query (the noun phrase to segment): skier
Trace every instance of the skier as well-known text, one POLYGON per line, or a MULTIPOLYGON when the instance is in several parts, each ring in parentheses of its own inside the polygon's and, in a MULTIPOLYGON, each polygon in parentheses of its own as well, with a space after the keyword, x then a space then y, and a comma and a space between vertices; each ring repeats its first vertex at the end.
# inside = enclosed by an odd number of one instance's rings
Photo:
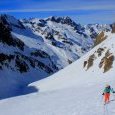
POLYGON ((114 91, 112 87, 111 89, 111 86, 107 84, 104 90, 102 95, 104 95, 104 100, 105 104, 109 103, 110 99, 110 92, 115 93, 115 91, 114 91))

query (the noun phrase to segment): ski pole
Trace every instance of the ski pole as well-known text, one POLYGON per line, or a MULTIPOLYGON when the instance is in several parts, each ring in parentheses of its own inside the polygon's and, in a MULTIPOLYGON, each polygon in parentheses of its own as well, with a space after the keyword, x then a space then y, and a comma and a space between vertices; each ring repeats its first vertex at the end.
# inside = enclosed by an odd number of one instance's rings
POLYGON ((102 94, 102 101, 104 104, 104 94, 102 94))
POLYGON ((113 93, 113 97, 115 101, 115 93, 113 93))

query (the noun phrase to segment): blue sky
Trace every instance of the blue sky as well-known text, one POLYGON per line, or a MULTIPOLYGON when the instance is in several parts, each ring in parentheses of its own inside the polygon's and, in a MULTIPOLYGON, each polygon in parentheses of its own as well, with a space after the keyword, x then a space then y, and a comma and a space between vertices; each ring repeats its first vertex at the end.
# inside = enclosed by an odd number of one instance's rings
POLYGON ((75 20, 76 21, 83 24, 92 23, 110 23, 115 22, 115 0, 0 0, 0 14, 6 13, 17 17, 18 18, 27 18, 32 17, 45 18, 51 16, 69 16, 75 20))

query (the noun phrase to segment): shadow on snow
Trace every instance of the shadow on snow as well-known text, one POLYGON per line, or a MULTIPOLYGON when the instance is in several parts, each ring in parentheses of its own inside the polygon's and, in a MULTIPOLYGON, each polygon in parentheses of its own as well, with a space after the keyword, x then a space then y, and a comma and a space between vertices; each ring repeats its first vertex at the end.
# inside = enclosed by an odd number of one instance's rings
POLYGON ((31 86, 26 86, 24 87, 20 87, 19 90, 17 90, 15 94, 2 97, 0 97, 0 100, 14 97, 19 96, 25 95, 37 92, 39 92, 39 89, 35 88, 37 87, 31 86))

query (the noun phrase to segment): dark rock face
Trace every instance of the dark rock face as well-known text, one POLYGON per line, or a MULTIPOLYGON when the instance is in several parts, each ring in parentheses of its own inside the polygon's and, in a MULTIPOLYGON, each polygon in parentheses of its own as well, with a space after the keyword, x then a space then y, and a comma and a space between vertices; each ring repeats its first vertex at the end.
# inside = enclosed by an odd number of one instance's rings
POLYGON ((115 23, 113 23, 112 25, 111 23, 112 33, 115 33, 115 23))
POLYGON ((94 45, 95 46, 99 44, 104 41, 107 37, 107 35, 106 37, 103 31, 96 37, 96 39, 94 45))
POLYGON ((25 29, 25 28, 22 23, 18 20, 17 20, 12 16, 6 15, 4 14, 0 16, 0 21, 1 19, 2 23, 4 23, 5 26, 9 27, 10 31, 12 28, 12 26, 17 27, 15 28, 25 29))
POLYGON ((103 31, 103 32, 107 32, 111 31, 111 28, 109 24, 108 25, 106 24, 107 25, 95 24, 90 24, 86 25, 86 30, 89 30, 90 33, 90 37, 95 40, 95 39, 98 35, 100 33, 103 31))
POLYGON ((52 16, 52 17, 47 19, 46 21, 50 21, 58 23, 65 24, 72 26, 74 29, 75 30, 77 31, 75 32, 80 32, 85 30, 85 28, 83 28, 80 24, 76 24, 71 18, 67 16, 68 17, 56 17, 52 16))
POLYGON ((5 25, 1 19, 0 21, 0 42, 1 42, 10 46, 18 47, 20 50, 24 50, 24 43, 18 39, 14 39, 11 35, 10 30, 8 26, 5 26, 5 25))
POLYGON ((50 57, 46 52, 39 50, 37 50, 30 53, 32 54, 30 55, 38 57, 39 56, 42 58, 49 58, 50 57))
POLYGON ((88 66, 87 64, 87 70, 91 67, 92 67, 94 62, 95 56, 94 54, 90 56, 87 62, 88 66))
MULTIPOLYGON (((2 69, 3 66, 11 69, 13 68, 13 71, 19 71, 20 73, 24 73, 29 71, 30 68, 40 68, 40 69, 45 71, 49 74, 53 73, 55 71, 53 70, 49 67, 43 63, 39 61, 38 60, 31 57, 26 56, 18 52, 14 52, 16 53, 14 55, 10 55, 2 53, 0 55, 0 68, 2 69), (14 62, 15 66, 11 65, 11 61, 14 62)), ((55 67, 56 71, 58 68, 55 67)))
POLYGON ((46 23, 46 21, 42 19, 38 20, 41 22, 37 24, 39 25, 37 26, 44 27, 45 27, 46 23))
POLYGON ((4 43, 8 43, 6 44, 10 45, 14 44, 12 43, 12 39, 10 34, 10 30, 6 27, 2 21, 1 19, 0 21, 0 41, 4 43))
POLYGON ((93 27, 90 28, 91 36, 90 34, 91 38, 94 38, 98 35, 95 31, 93 27))
POLYGON ((86 70, 90 69, 94 64, 95 60, 101 57, 101 59, 99 63, 98 67, 103 70, 103 73, 106 73, 107 72, 112 68, 114 60, 115 60, 115 58, 114 54, 109 51, 111 50, 106 48, 108 47, 102 47, 104 48, 101 47, 97 49, 93 54, 89 56, 88 60, 84 61, 83 67, 87 69, 86 70), (104 53, 104 57, 103 55, 104 53))
POLYGON ((38 60, 31 57, 26 56, 17 52, 15 53, 17 54, 16 57, 15 63, 16 61, 16 67, 18 67, 19 71, 22 72, 27 72, 29 70, 29 66, 33 68, 39 68, 45 71, 50 74, 53 73, 53 70, 52 70, 47 66, 43 63, 39 61, 38 60))
POLYGON ((103 66, 104 72, 104 73, 110 70, 112 67, 114 60, 114 55, 113 54, 109 52, 109 50, 104 54, 106 55, 102 58, 100 63, 99 66, 101 69, 103 66))
MULTIPOLYGON (((6 15, 2 15, 1 17, 0 15, 0 43, 5 45, 12 49, 10 46, 17 47, 22 53, 18 52, 20 51, 10 52, 10 54, 0 52, 0 69, 7 68, 11 69, 13 71, 19 71, 20 73, 24 73, 28 72, 31 68, 35 68, 40 69, 49 74, 51 74, 59 70, 51 59, 49 55, 45 52, 41 50, 36 50, 32 52, 31 51, 19 38, 15 38, 11 35, 12 27, 13 26, 17 28, 24 29, 26 29, 25 28, 19 20, 13 19, 17 22, 16 25, 11 23, 12 22, 8 22, 7 18, 9 18, 10 17, 6 15), (43 62, 39 61, 39 57, 43 59, 47 58, 50 63, 50 66, 49 66, 43 62), (29 53, 28 56, 27 56, 23 54, 25 46, 27 50, 28 48, 29 53), (15 66, 11 64, 12 61, 15 65, 15 66)), ((47 39, 54 40, 52 35, 50 34, 52 33, 47 33, 47 39)), ((45 24, 45 22, 44 20, 40 20, 41 24, 45 24)))
POLYGON ((2 53, 0 53, 0 69, 3 69, 3 65, 7 66, 8 67, 10 62, 12 62, 10 61, 14 59, 14 55, 9 55, 2 53))

